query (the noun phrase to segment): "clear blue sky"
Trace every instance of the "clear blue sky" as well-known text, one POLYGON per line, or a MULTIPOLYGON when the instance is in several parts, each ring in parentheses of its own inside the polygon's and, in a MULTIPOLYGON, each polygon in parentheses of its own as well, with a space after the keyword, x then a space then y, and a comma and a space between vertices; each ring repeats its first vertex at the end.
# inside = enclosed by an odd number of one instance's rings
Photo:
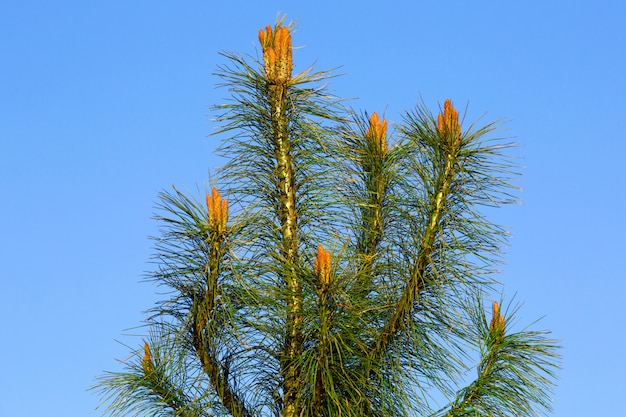
POLYGON ((0 7, 0 179, 2 190, 0 248, 0 363, 0 417, 74 417, 91 415, 100 398, 87 390, 102 371, 119 369, 113 358, 124 358, 128 350, 113 339, 136 343, 121 334, 140 323, 141 313, 155 302, 157 289, 140 281, 152 250, 147 236, 156 234, 156 224, 151 218, 157 193, 173 184, 192 193, 207 182, 208 171, 223 163, 212 154, 216 144, 208 105, 221 102, 227 91, 215 89, 214 68, 225 61, 217 52, 225 49, 255 54, 258 29, 273 21, 279 10, 300 23, 293 42, 306 47, 296 52, 296 72, 315 62, 318 70, 340 66, 345 76, 332 80, 331 88, 338 95, 358 98, 354 107, 385 113, 392 120, 422 97, 434 109, 448 96, 461 108, 469 102, 469 117, 508 118, 504 134, 517 137, 524 175, 521 180, 523 204, 498 211, 497 220, 509 226, 513 236, 500 279, 505 285, 505 293, 525 302, 519 318, 528 323, 545 315, 539 326, 550 329, 565 344, 563 369, 555 397, 555 417, 617 415, 623 407, 626 367, 626 330, 622 316, 626 281, 624 272, 626 116, 626 5, 622 0, 506 2, 498 1, 390 1, 386 3, 361 1, 272 2, 220 1, 50 1, 4 1, 0 7))

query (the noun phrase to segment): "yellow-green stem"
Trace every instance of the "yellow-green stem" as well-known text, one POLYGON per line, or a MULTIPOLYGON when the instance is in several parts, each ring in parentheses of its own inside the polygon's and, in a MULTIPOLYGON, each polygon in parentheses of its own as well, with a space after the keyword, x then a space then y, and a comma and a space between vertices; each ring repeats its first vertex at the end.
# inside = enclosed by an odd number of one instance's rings
POLYGON ((296 266, 298 262, 298 232, 296 205, 296 194, 293 161, 288 127, 287 110, 287 96, 288 90, 285 85, 269 85, 269 98, 271 109, 272 131, 274 143, 274 154, 276 162, 275 172, 277 184, 278 215, 281 228, 281 243, 280 250, 283 261, 282 278, 287 288, 286 315, 287 320, 286 327, 285 343, 281 361, 281 368, 283 380, 284 409, 282 414, 287 417, 293 417, 298 414, 299 394, 301 383, 301 375, 299 361, 302 351, 302 289, 296 271, 296 266))

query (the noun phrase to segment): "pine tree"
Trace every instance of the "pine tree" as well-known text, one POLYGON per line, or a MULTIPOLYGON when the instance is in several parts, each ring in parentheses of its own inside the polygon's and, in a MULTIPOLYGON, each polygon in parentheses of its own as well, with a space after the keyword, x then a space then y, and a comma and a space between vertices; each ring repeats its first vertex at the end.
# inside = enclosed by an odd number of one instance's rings
POLYGON ((450 99, 435 117, 422 101, 389 130, 385 117, 348 110, 322 83, 333 74, 309 70, 293 75, 291 25, 285 27, 282 20, 259 31, 262 61, 230 53, 224 54, 229 63, 217 73, 233 99, 216 107, 223 142, 219 150, 230 160, 220 169, 206 198, 191 198, 177 190, 161 193, 158 220, 163 228, 155 243, 155 267, 148 277, 168 289, 167 297, 155 306, 147 319, 144 344, 123 362, 123 370, 102 375, 97 385, 108 415, 185 416, 412 416, 530 416, 550 411, 550 393, 559 359, 557 343, 545 332, 516 328, 514 317, 518 307, 509 302, 507 310, 493 301, 490 318, 484 304, 497 283, 494 278, 506 237, 504 229, 484 218, 483 209, 515 202, 513 180, 517 169, 505 152, 512 144, 493 137, 499 122, 464 127, 450 99))

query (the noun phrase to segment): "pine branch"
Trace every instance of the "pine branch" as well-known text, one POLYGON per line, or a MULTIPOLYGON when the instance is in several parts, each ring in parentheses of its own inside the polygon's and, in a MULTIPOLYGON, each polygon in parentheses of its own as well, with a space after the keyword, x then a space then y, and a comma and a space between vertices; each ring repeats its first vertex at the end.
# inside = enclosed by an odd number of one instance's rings
POLYGON ((287 288, 285 338, 284 348, 281 357, 281 370, 283 378, 284 416, 295 416, 297 412, 301 382, 299 361, 303 347, 302 326, 303 322, 302 309, 302 287, 295 268, 299 261, 298 246, 298 236, 299 232, 296 201, 296 189, 291 140, 289 134, 289 119, 287 115, 289 96, 288 84, 291 79, 292 64, 291 37, 288 28, 278 25, 272 30, 268 24, 266 31, 259 30, 259 39, 262 45, 270 113, 271 136, 273 143, 275 164, 274 175, 276 179, 274 190, 277 202, 277 214, 281 230, 280 254, 283 265, 280 275, 287 288))
POLYGON ((183 356, 175 351, 175 345, 169 337, 164 338, 153 333, 152 339, 157 341, 145 342, 143 350, 134 352, 132 360, 124 362, 126 368, 123 372, 109 373, 101 378, 99 382, 94 388, 100 391, 103 397, 103 404, 107 403, 106 411, 112 416, 125 416, 131 411, 136 415, 154 416, 163 415, 174 415, 184 417, 193 417, 208 416, 209 403, 202 396, 192 397, 188 382, 183 356))
POLYGON ((329 356, 330 352, 330 334, 332 309, 329 304, 329 290, 332 283, 332 263, 331 254, 320 245, 314 265, 314 272, 318 280, 317 287, 317 305, 319 317, 318 341, 314 385, 312 399, 312 407, 313 415, 320 416, 324 414, 323 411, 328 398, 328 386, 333 384, 328 379, 330 360, 329 356))
POLYGON ((443 417, 455 417, 468 416, 473 414, 524 417, 533 415, 538 416, 541 411, 551 411, 549 394, 552 388, 560 356, 557 352, 559 347, 556 341, 547 337, 547 332, 524 330, 517 332, 510 332, 509 325, 518 307, 513 309, 505 319, 497 302, 493 302, 493 315, 491 321, 487 321, 481 301, 476 299, 473 316, 476 335, 480 339, 481 355, 477 378, 459 393, 456 400, 443 417))
POLYGON ((144 348, 144 355, 142 359, 142 368, 143 374, 141 380, 149 391, 161 402, 165 404, 174 411, 175 415, 187 415, 186 410, 190 402, 180 388, 174 388, 172 383, 163 371, 163 366, 158 363, 163 361, 157 359, 157 364, 155 367, 155 361, 153 357, 149 343, 145 341, 144 348))
POLYGON ((288 123, 286 114, 287 100, 287 88, 282 85, 271 85, 269 98, 272 111, 272 128, 275 147, 274 153, 276 162, 275 174, 277 179, 276 190, 278 204, 278 218, 280 223, 282 238, 280 252, 284 265, 281 277, 287 288, 285 339, 285 345, 281 360, 281 366, 283 374, 285 415, 295 415, 299 396, 300 386, 298 360, 302 352, 302 289, 294 266, 298 264, 298 224, 296 206, 296 194, 292 160, 288 132, 288 123))
POLYGON ((251 416, 252 414, 230 384, 228 370, 218 356, 216 345, 221 343, 221 349, 228 349, 227 344, 222 343, 217 331, 229 333, 228 319, 224 315, 222 305, 227 298, 219 281, 228 241, 228 203, 214 187, 212 192, 206 196, 206 207, 202 207, 178 191, 173 194, 163 193, 161 207, 168 215, 158 217, 166 226, 162 237, 156 241, 159 252, 158 258, 161 268, 153 275, 153 279, 176 290, 174 298, 163 302, 154 310, 155 316, 150 319, 150 324, 160 326, 153 320, 157 317, 172 316, 181 328, 171 325, 161 326, 165 332, 173 332, 178 338, 183 328, 188 328, 188 335, 184 342, 189 344, 186 348, 194 352, 202 370, 220 403, 232 416, 251 416))
POLYGON ((243 399, 238 396, 231 387, 227 377, 228 373, 228 369, 223 367, 217 359, 215 354, 210 348, 206 346, 206 342, 203 337, 198 335, 201 330, 198 326, 194 334, 193 343, 198 357, 202 364, 202 366, 219 398, 221 403, 229 412, 234 417, 251 417, 255 415, 245 405, 243 399))
POLYGON ((388 223, 385 210, 391 181, 394 176, 390 168, 390 155, 387 138, 387 119, 380 120, 375 111, 369 119, 369 125, 363 133, 357 133, 355 139, 348 138, 348 146, 354 154, 349 156, 357 162, 357 175, 362 178, 364 189, 361 203, 357 205, 360 210, 360 228, 356 244, 356 255, 359 260, 358 272, 362 280, 358 284, 362 287, 358 296, 362 298, 366 297, 372 289, 372 279, 376 272, 372 270, 381 244, 385 236, 385 227, 388 223))
POLYGON ((242 230, 242 235, 250 243, 241 251, 249 255, 241 261, 247 270, 244 274, 257 277, 253 285, 257 300, 263 299, 269 302, 258 307, 269 314, 249 325, 259 332, 258 337, 275 343, 275 356, 280 366, 283 414, 296 414, 302 388, 303 316, 302 262, 300 251, 314 240, 307 234, 319 236, 322 229, 314 226, 323 221, 327 191, 322 174, 324 161, 319 158, 327 133, 323 120, 339 119, 331 110, 333 106, 323 89, 303 87, 308 83, 317 82, 326 77, 326 73, 309 74, 305 72, 292 77, 290 71, 291 48, 289 30, 278 23, 273 29, 268 27, 258 33, 263 51, 263 72, 259 73, 239 58, 229 55, 236 68, 224 68, 220 75, 235 94, 236 103, 219 107, 224 112, 219 120, 225 123, 220 132, 235 131, 234 135, 225 141, 221 151, 230 153, 231 161, 221 170, 221 182, 230 185, 228 192, 238 205, 246 205, 242 214, 250 229, 242 230), (277 326, 268 329, 278 317, 285 317, 280 331, 277 326), (277 302, 283 300, 282 312, 277 302), (282 340, 277 336, 282 333, 282 340))
POLYGON ((228 410, 233 417, 250 417, 254 414, 246 407, 243 401, 234 391, 230 385, 228 378, 228 368, 218 361, 215 348, 216 340, 214 332, 217 325, 215 314, 216 304, 216 298, 219 294, 218 280, 220 273, 221 263, 225 255, 225 241, 227 236, 228 204, 227 199, 222 199, 218 191, 214 187, 211 194, 206 196, 208 212, 208 263, 206 267, 206 281, 204 287, 204 294, 197 296, 194 302, 195 306, 191 310, 192 318, 191 341, 204 370, 208 377, 223 406, 228 410))
POLYGON ((445 211, 449 204, 448 198, 452 184, 455 178, 461 144, 462 144, 460 127, 458 123, 458 114, 451 106, 446 108, 445 122, 441 121, 441 114, 438 126, 439 132, 426 132, 426 134, 437 137, 435 154, 442 155, 443 168, 436 172, 433 191, 429 195, 427 221, 418 245, 418 250, 416 258, 405 283, 404 289, 395 309, 387 322, 381 330, 370 353, 373 362, 377 363, 384 354, 402 326, 413 310, 413 305, 417 301, 422 290, 432 284, 427 277, 427 269, 435 252, 435 240, 441 233, 442 226, 441 221, 445 211))

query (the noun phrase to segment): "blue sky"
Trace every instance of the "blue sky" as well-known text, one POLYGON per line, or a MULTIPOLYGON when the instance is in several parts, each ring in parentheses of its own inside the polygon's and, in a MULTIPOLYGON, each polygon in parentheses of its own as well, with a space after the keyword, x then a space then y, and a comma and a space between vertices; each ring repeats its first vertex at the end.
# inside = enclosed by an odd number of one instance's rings
POLYGON ((526 324, 545 315, 539 326, 550 329, 565 344, 563 366, 555 396, 555 417, 615 414, 623 405, 626 336, 622 308, 626 287, 623 269, 626 141, 623 125, 626 120, 626 6, 621 0, 512 2, 484 1, 391 1, 385 3, 361 1, 273 2, 211 1, 23 1, 4 1, 0 7, 0 181, 2 191, 0 249, 0 353, 3 375, 0 379, 0 417, 38 416, 73 417, 92 415, 100 398, 86 390, 103 371, 118 369, 114 358, 124 358, 128 350, 116 341, 136 342, 122 335, 141 322, 142 314, 157 299, 156 288, 140 281, 147 268, 157 224, 151 219, 158 192, 174 184, 192 193, 207 182, 208 172, 224 162, 211 154, 217 145, 209 105, 221 102, 227 91, 215 89, 214 69, 225 62, 217 51, 257 52, 257 30, 274 20, 278 10, 300 23, 293 42, 304 47, 295 53, 296 72, 314 63, 319 70, 341 66, 330 87, 337 95, 356 98, 353 107, 385 113, 393 121, 422 97, 433 110, 449 96, 460 109, 469 102, 469 120, 487 113, 486 120, 508 118, 503 134, 515 137, 524 175, 520 180, 522 204, 497 211, 496 220, 509 226, 512 237, 501 276, 505 293, 525 302, 519 317, 526 324))

